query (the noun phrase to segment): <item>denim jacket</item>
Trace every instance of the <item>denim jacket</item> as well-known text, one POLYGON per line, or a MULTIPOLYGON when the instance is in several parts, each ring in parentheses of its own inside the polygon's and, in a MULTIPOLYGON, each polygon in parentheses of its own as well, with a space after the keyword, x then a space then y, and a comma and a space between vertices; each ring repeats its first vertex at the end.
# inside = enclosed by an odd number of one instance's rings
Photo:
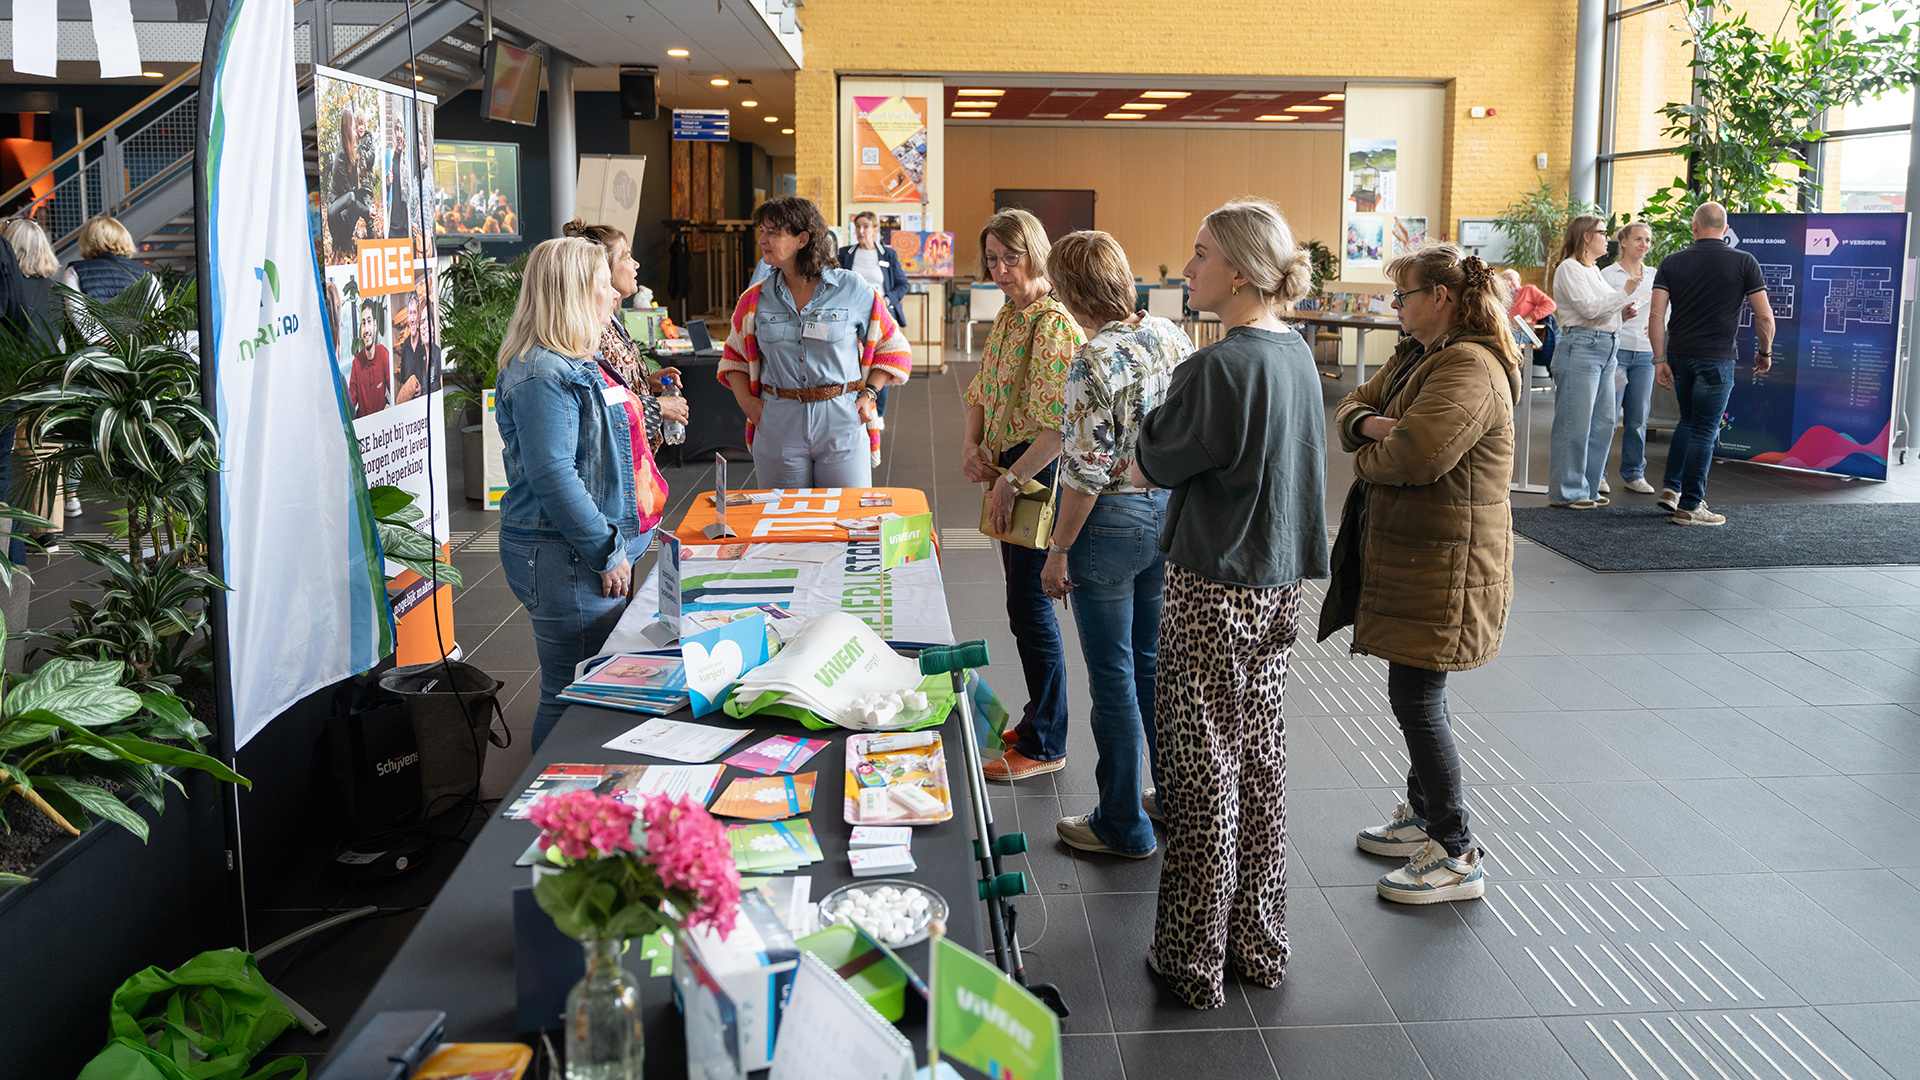
POLYGON ((612 569, 640 536, 631 435, 625 409, 604 396, 605 383, 593 358, 572 359, 534 345, 500 372, 496 384, 496 406, 508 487, 500 507, 502 530, 543 539, 565 540, 581 558, 600 573, 612 569))

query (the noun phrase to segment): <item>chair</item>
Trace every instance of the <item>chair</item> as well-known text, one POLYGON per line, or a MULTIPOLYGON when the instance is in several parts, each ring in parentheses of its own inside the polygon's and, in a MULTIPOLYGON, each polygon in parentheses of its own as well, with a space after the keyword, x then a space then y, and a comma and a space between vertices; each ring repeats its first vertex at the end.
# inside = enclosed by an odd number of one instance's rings
POLYGON ((982 322, 992 325, 1005 303, 1005 294, 998 286, 974 284, 969 291, 969 300, 965 333, 965 354, 970 357, 972 349, 972 328, 975 323, 982 322))

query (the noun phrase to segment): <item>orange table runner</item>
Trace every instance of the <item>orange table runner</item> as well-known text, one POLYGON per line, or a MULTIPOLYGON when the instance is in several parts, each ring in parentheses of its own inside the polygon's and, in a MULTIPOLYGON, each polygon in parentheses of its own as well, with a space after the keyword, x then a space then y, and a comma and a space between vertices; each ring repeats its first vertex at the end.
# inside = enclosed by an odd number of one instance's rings
MULTIPOLYGON (((903 517, 931 512, 925 492, 915 488, 830 488, 784 490, 778 502, 728 506, 727 523, 739 536, 731 542, 849 542, 848 530, 835 524, 836 520, 876 517, 889 512, 903 517), (862 497, 889 497, 894 501, 888 506, 861 506, 862 497)), ((700 493, 674 531, 682 545, 711 545, 728 541, 708 538, 703 530, 718 519, 711 491, 700 493)), ((762 494, 765 490, 733 492, 732 494, 762 494)))

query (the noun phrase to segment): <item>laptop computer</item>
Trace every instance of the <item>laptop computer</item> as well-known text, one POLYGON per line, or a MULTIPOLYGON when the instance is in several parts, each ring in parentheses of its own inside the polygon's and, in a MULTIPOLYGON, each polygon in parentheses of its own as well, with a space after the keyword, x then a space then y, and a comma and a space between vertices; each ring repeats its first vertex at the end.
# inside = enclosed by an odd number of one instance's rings
POLYGON ((693 346, 692 356, 706 358, 719 358, 723 352, 715 346, 709 334, 705 320, 690 320, 686 327, 689 339, 693 346))

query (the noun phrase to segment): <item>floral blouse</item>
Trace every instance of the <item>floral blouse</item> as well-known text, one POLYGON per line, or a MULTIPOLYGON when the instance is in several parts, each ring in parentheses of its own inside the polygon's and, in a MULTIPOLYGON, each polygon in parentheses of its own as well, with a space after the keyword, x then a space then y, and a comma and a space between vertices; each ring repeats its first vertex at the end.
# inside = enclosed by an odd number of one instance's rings
POLYGON ((645 433, 650 444, 656 447, 661 444, 662 432, 659 401, 649 391, 647 377, 649 372, 645 359, 623 325, 619 313, 615 312, 601 336, 599 355, 613 367, 634 391, 642 412, 645 433))
POLYGON ((983 407, 985 420, 983 435, 986 448, 996 454, 1032 439, 1042 430, 1060 430, 1065 410, 1065 380, 1076 349, 1086 342, 1084 333, 1051 292, 1023 310, 1003 306, 986 341, 980 369, 963 397, 966 407, 983 407), (1034 354, 1023 385, 1015 385, 1026 362, 1030 340, 1034 354))
POLYGON ((1174 369, 1194 352, 1194 345, 1177 325, 1162 317, 1144 316, 1136 326, 1123 321, 1111 321, 1075 353, 1065 381, 1061 480, 1070 487, 1089 495, 1142 491, 1129 483, 1128 472, 1145 418, 1164 399, 1174 369))

